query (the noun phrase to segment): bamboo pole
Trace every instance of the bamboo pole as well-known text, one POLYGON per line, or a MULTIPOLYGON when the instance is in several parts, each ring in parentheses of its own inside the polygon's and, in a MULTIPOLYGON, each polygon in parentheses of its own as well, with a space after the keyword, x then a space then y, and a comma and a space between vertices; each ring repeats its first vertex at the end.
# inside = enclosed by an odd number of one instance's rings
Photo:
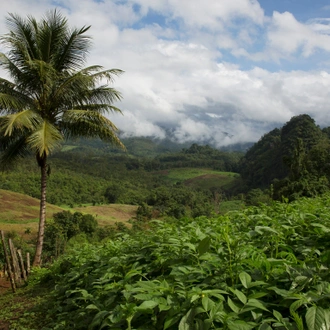
POLYGON ((28 251, 26 254, 27 271, 27 277, 30 273, 30 268, 31 270, 30 263, 30 254, 28 251))
POLYGON ((11 254, 12 265, 13 267, 15 277, 15 281, 16 279, 17 283, 20 283, 21 281, 21 272, 17 257, 16 250, 13 243, 11 239, 8 240, 8 241, 11 254))
POLYGON ((1 229, 1 238, 4 251, 5 259, 6 259, 7 269, 10 280, 11 286, 14 293, 16 292, 16 286, 13 273, 12 273, 10 261, 7 251, 5 243, 5 240, 4 233, 1 229))
POLYGON ((22 253, 21 249, 17 249, 18 258, 20 263, 21 270, 24 281, 27 281, 27 277, 25 269, 23 260, 22 253))

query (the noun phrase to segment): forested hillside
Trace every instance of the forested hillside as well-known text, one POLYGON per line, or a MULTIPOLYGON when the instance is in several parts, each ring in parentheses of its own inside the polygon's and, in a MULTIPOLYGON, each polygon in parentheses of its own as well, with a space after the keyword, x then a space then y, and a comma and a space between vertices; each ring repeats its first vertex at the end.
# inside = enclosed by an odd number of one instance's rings
MULTIPOLYGON (((195 144, 176 152, 165 151, 154 157, 138 157, 112 148, 98 140, 79 140, 69 142, 63 145, 62 150, 49 157, 48 180, 48 202, 57 205, 77 206, 88 203, 93 205, 109 203, 117 203, 147 206, 154 210, 153 214, 168 215, 179 217, 186 215, 196 215, 209 214, 214 211, 220 195, 227 199, 239 192, 240 183, 239 176, 220 174, 224 172, 234 172, 238 170, 238 165, 242 154, 238 152, 223 152, 207 146, 200 146, 195 144), (203 180, 186 183, 184 181, 198 175, 203 176, 203 180), (198 169, 199 173, 186 176, 192 169, 198 169), (177 170, 177 174, 173 176, 173 170, 177 170)), ((15 167, 0 174, 0 188, 22 193, 38 198, 40 186, 39 170, 32 159, 26 158, 24 162, 20 163, 15 167)), ((145 139, 140 139, 135 142, 135 148, 140 149, 147 143, 145 139)), ((149 145, 157 146, 150 141, 149 145)))
POLYGON ((247 189, 263 188, 269 188, 272 183, 272 193, 274 198, 279 199, 286 196, 290 200, 296 199, 300 196, 315 196, 326 191, 329 187, 330 171, 330 151, 329 128, 321 129, 309 115, 300 115, 293 118, 281 128, 277 128, 266 134, 254 145, 250 148, 242 159, 240 165, 240 173, 246 184, 247 189))

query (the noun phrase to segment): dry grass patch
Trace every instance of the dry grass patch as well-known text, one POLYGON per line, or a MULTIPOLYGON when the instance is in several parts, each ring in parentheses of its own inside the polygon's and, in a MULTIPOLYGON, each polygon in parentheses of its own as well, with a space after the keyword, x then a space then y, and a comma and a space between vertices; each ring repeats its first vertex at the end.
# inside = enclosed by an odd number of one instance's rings
POLYGON ((126 222, 133 217, 135 217, 138 206, 133 205, 113 204, 108 205, 94 206, 88 206, 73 208, 72 210, 81 212, 91 214, 95 217, 100 225, 110 225, 116 222, 126 222))
MULTIPOLYGON (((10 222, 19 224, 24 221, 33 220, 32 222, 37 221, 39 214, 39 200, 26 195, 10 191, 0 189, 0 221, 10 222)), ((47 204, 47 218, 52 218, 53 214, 57 212, 61 212, 63 209, 57 206, 51 204, 47 204)))

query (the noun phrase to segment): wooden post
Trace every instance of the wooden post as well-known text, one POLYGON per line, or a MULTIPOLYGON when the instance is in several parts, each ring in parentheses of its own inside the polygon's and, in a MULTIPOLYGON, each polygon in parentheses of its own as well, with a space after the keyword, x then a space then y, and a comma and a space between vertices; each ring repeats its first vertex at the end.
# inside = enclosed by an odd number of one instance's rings
POLYGON ((30 254, 28 251, 26 254, 27 269, 27 275, 31 274, 30 273, 30 267, 31 269, 30 264, 30 254))
POLYGON ((6 261, 8 273, 10 280, 11 286, 14 293, 16 292, 16 286, 13 273, 12 274, 10 260, 8 255, 5 243, 5 240, 4 233, 1 229, 1 238, 4 251, 4 253, 6 261))
POLYGON ((22 274, 24 281, 27 281, 27 277, 25 269, 23 260, 22 253, 21 249, 17 249, 18 256, 21 268, 22 274))
POLYGON ((10 248, 12 264, 14 272, 15 277, 15 281, 16 280, 18 284, 19 283, 21 282, 21 273, 16 252, 16 250, 13 243, 11 239, 8 240, 9 244, 9 248, 10 248))

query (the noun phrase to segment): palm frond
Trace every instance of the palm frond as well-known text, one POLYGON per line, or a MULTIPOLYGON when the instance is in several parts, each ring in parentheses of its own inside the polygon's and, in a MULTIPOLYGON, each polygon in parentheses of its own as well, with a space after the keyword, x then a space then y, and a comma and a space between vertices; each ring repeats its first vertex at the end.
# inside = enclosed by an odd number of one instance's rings
POLYGON ((105 69, 101 66, 93 65, 95 66, 90 66, 79 71, 81 74, 86 75, 92 78, 95 84, 96 84, 104 80, 105 80, 109 83, 113 83, 114 81, 114 76, 118 76, 124 73, 124 71, 119 69, 114 69, 116 68, 104 70, 105 69))
POLYGON ((62 118, 63 122, 69 123, 80 122, 89 122, 104 125, 106 125, 113 130, 117 131, 117 129, 115 125, 108 119, 99 113, 94 111, 84 110, 74 109, 76 110, 71 110, 67 111, 64 113, 62 118))
POLYGON ((13 134, 13 132, 29 130, 33 130, 41 121, 41 117, 35 112, 31 110, 25 110, 18 113, 8 115, 1 118, 0 125, 0 132, 5 136, 9 136, 13 134))
POLYGON ((16 90, 17 91, 26 91, 26 89, 25 85, 30 82, 31 78, 26 69, 26 68, 22 71, 17 65, 4 54, 0 52, 0 65, 3 70, 9 73, 11 77, 14 82, 12 88, 16 90))
MULTIPOLYGON (((120 92, 113 88, 105 86, 101 86, 96 88, 89 91, 88 95, 89 103, 103 103, 112 104, 112 103, 120 101, 122 98, 122 96, 120 92)), ((111 106, 110 109, 111 111, 111 106)))
POLYGON ((87 77, 80 74, 77 74, 65 80, 58 88, 54 99, 58 100, 60 104, 67 105, 68 110, 71 108, 82 108, 89 105, 93 106, 97 104, 107 106, 99 107, 100 111, 102 108, 102 113, 117 112, 121 111, 117 108, 112 106, 113 103, 121 100, 122 96, 120 92, 113 88, 107 86, 103 86, 95 87, 92 77, 87 77))
POLYGON ((84 26, 79 29, 75 28, 70 30, 67 25, 67 22, 63 20, 60 14, 55 11, 48 14, 53 17, 53 21, 52 19, 48 19, 48 21, 61 22, 64 29, 65 27, 65 33, 61 37, 60 44, 57 45, 57 52, 53 55, 55 55, 52 62, 54 66, 58 71, 75 70, 79 70, 85 62, 91 45, 91 37, 84 34, 90 29, 90 26, 84 26))
POLYGON ((0 150, 3 150, 0 154, 0 165, 1 169, 10 168, 19 158, 23 158, 30 154, 30 150, 26 142, 26 138, 25 134, 20 136, 0 136, 0 150))
POLYGON ((45 155, 48 156, 55 149, 59 147, 63 139, 61 132, 54 126, 47 121, 45 119, 32 133, 27 139, 27 142, 30 148, 37 151, 35 152, 41 156, 45 155))
POLYGON ((38 28, 37 39, 38 47, 40 51, 40 55, 39 59, 46 63, 50 63, 53 65, 55 61, 57 53, 62 47, 62 42, 65 37, 68 26, 67 19, 62 16, 57 10, 52 11, 48 11, 44 17, 39 24, 39 30, 38 28))
POLYGON ((26 106, 27 105, 23 103, 21 99, 16 97, 16 96, 8 94, 4 94, 0 92, 0 114, 5 112, 6 113, 13 113, 20 110, 26 106))
POLYGON ((35 20, 33 18, 23 19, 18 15, 10 13, 8 18, 6 22, 10 32, 2 37, 1 38, 2 43, 10 47, 9 58, 15 62, 20 67, 24 67, 24 64, 27 59, 31 59, 38 58, 38 48, 36 42, 35 20))
POLYGON ((104 141, 108 141, 117 146, 125 150, 125 146, 121 142, 117 135, 118 129, 110 120, 99 113, 94 111, 84 110, 69 110, 71 111, 66 111, 64 115, 60 124, 61 125, 61 129, 66 138, 81 137, 98 137, 104 141))
POLYGON ((98 113, 103 115, 108 113, 111 112, 116 112, 122 114, 122 110, 114 106, 107 104, 85 104, 87 105, 83 105, 77 106, 70 110, 86 110, 98 112, 98 113))
POLYGON ((15 113, 23 110, 28 107, 32 108, 34 104, 32 99, 24 93, 20 92, 15 84, 5 79, 0 78, 0 114, 5 113, 15 113))

